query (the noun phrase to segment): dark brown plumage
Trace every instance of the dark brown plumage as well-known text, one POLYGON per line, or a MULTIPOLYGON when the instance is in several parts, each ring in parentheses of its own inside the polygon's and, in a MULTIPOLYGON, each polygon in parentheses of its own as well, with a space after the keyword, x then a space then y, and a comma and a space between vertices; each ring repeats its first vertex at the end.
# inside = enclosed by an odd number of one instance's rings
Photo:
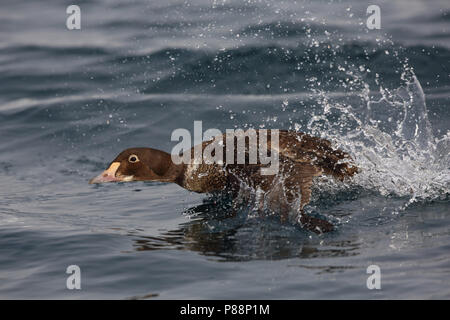
MULTIPOLYGON (((249 145, 250 139, 246 136, 245 151, 245 164, 236 164, 238 155, 234 151, 234 158, 232 163, 228 163, 224 151, 222 164, 216 163, 208 164, 203 161, 197 164, 193 162, 194 146, 191 150, 190 164, 175 164, 170 154, 159 150, 147 148, 132 148, 123 151, 112 161, 108 169, 96 178, 92 179, 89 183, 97 183, 119 181, 150 181, 173 182, 189 190, 202 193, 227 190, 238 194, 243 185, 255 191, 260 190, 263 195, 260 199, 260 208, 267 207, 272 211, 279 212, 282 220, 287 220, 289 212, 293 210, 298 212, 300 221, 304 227, 317 233, 330 231, 334 228, 329 222, 309 216, 303 213, 304 206, 309 203, 311 196, 311 187, 314 177, 324 174, 333 176, 340 181, 357 173, 357 167, 353 165, 351 157, 346 153, 338 149, 333 149, 329 141, 297 132, 280 130, 278 149, 272 144, 270 133, 268 129, 267 142, 268 156, 273 152, 278 152, 279 160, 279 169, 277 174, 262 175, 260 169, 267 168, 269 164, 262 164, 258 156, 257 163, 249 164, 249 145), (301 198, 299 208, 294 208, 297 198, 301 198)), ((202 143, 202 151, 211 144, 213 140, 202 143)), ((223 135, 223 146, 225 151, 227 142, 226 135, 223 135)), ((234 136, 234 147, 237 147, 237 138, 234 136)), ((259 142, 260 136, 257 130, 257 137, 259 142)))

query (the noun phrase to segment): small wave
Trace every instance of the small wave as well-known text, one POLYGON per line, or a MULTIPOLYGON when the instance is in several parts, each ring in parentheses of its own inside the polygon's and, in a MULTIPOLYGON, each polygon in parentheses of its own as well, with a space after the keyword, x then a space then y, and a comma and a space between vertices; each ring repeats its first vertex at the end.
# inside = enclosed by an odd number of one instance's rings
POLYGON ((278 21, 276 22, 266 23, 249 25, 235 32, 235 35, 256 38, 261 38, 265 40, 270 39, 298 37, 305 37, 312 34, 319 35, 321 34, 325 36, 330 32, 337 33, 341 30, 340 26, 327 24, 328 25, 308 22, 300 22, 278 21))

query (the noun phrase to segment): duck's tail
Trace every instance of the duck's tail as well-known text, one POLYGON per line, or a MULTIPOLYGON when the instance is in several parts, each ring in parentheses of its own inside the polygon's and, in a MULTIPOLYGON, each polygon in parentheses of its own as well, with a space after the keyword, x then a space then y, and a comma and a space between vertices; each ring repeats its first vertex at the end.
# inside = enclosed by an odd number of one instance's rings
POLYGON ((333 148, 330 141, 322 138, 314 137, 304 133, 281 130, 280 133, 280 146, 283 154, 296 162, 308 162, 322 169, 324 173, 332 176, 342 181, 347 177, 351 177, 357 173, 358 169, 350 155, 342 150, 333 148))
POLYGON ((354 163, 353 158, 347 153, 339 149, 332 149, 330 141, 324 140, 326 143, 326 147, 322 148, 323 152, 320 157, 318 157, 315 164, 319 166, 323 169, 324 173, 332 176, 341 181, 342 181, 346 178, 354 176, 359 171, 358 167, 354 163))

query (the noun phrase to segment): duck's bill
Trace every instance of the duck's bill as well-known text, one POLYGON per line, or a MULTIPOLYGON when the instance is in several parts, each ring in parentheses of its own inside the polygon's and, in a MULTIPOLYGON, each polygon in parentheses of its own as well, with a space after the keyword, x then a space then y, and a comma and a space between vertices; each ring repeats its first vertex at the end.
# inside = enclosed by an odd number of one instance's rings
POLYGON ((120 164, 119 162, 113 162, 108 169, 107 169, 100 174, 89 181, 89 184, 96 184, 109 182, 113 182, 130 181, 130 177, 126 176, 116 176, 117 170, 119 168, 120 164))

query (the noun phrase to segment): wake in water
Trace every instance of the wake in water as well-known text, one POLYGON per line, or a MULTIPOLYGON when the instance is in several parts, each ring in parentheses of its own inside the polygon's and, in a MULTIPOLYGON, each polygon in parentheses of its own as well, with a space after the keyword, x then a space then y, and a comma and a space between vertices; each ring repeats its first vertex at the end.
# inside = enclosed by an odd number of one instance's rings
MULTIPOLYGON (((362 77, 353 74, 354 83, 365 87, 359 96, 364 103, 360 106, 337 102, 331 102, 324 92, 320 94, 317 102, 322 108, 313 114, 308 124, 308 129, 314 134, 331 140, 344 150, 349 151, 361 170, 348 186, 361 188, 377 192, 384 196, 406 197, 406 202, 399 207, 391 208, 392 213, 398 213, 416 201, 432 201, 438 199, 445 199, 449 196, 450 178, 449 166, 450 136, 449 131, 440 139, 434 138, 429 122, 424 93, 419 81, 410 68, 400 75, 404 85, 394 90, 385 89, 380 85, 378 93, 372 93, 362 77)), ((321 188, 331 192, 336 189, 336 185, 328 181, 321 184, 321 188)))

